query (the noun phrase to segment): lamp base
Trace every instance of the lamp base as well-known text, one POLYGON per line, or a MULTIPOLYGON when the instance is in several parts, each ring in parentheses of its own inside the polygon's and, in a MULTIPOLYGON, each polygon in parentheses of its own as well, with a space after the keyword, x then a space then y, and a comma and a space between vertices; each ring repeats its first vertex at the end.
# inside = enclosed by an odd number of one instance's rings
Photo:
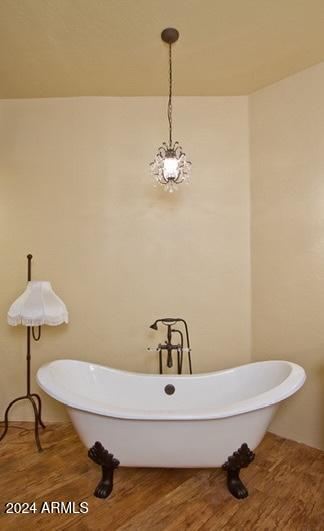
POLYGON ((43 451, 42 449, 39 437, 39 425, 43 428, 46 427, 42 421, 41 416, 41 407, 42 409, 41 399, 39 395, 35 393, 27 393, 26 395, 16 398, 10 402, 5 412, 4 425, 5 423, 4 430, 0 437, 0 442, 4 439, 9 427, 9 412, 12 406, 18 401, 28 399, 31 403, 33 407, 35 419, 34 433, 36 445, 39 452, 43 451), (35 404, 37 399, 38 404, 39 405, 35 404))

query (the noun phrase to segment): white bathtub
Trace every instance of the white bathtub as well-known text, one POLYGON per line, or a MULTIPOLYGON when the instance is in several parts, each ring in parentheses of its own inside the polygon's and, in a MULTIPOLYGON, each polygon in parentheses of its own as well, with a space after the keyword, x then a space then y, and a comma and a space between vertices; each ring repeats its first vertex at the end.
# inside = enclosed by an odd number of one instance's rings
POLYGON ((75 428, 84 444, 89 449, 97 440, 118 458, 122 466, 167 467, 221 467, 228 457, 244 443, 252 450, 260 443, 280 402, 295 393, 304 383, 306 373, 300 366, 284 361, 268 361, 249 364, 234 368, 205 374, 189 375, 155 375, 126 372, 76 360, 56 360, 38 369, 37 379, 41 388, 52 397, 65 405, 75 428), (175 393, 169 396, 165 391, 165 385, 174 385, 175 393))

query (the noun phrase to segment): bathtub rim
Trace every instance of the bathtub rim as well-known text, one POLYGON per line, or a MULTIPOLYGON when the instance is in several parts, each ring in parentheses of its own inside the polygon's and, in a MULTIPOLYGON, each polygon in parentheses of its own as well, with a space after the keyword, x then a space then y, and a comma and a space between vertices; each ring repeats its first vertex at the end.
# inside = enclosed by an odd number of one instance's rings
POLYGON ((43 365, 38 369, 36 378, 38 384, 47 394, 67 407, 103 416, 127 420, 163 420, 168 421, 215 420, 239 415, 274 405, 290 397, 302 387, 306 378, 306 374, 303 368, 295 363, 284 360, 268 360, 249 363, 222 370, 205 373, 199 373, 192 375, 176 375, 142 373, 122 370, 90 362, 72 359, 57 359, 43 365), (117 408, 108 404, 103 409, 101 401, 93 400, 97 407, 86 404, 80 404, 63 396, 64 393, 57 393, 48 387, 44 381, 44 375, 49 366, 54 366, 58 362, 69 362, 73 364, 80 364, 90 366, 94 366, 109 372, 113 372, 130 376, 137 376, 159 380, 163 378, 169 382, 186 379, 202 379, 231 372, 244 366, 254 366, 281 362, 291 368, 291 372, 281 383, 267 391, 255 395, 250 398, 235 402, 214 412, 196 412, 192 413, 179 410, 173 412, 162 410, 149 411, 141 409, 135 409, 117 408))

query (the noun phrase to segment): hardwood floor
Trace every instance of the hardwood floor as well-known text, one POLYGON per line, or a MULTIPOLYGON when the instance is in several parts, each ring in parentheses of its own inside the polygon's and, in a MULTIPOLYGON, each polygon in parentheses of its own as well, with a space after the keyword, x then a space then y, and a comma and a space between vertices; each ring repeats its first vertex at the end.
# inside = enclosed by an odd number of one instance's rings
POLYGON ((31 426, 27 423, 16 423, 10 428, 6 437, 0 444, 0 530, 30 530, 36 527, 41 530, 122 530, 143 531, 174 530, 208 531, 231 530, 250 531, 274 530, 311 531, 324 530, 324 452, 279 437, 269 433, 256 451, 256 460, 240 473, 251 495, 245 500, 236 500, 227 491, 224 472, 219 469, 146 469, 120 468, 116 471, 114 491, 108 500, 100 500, 91 495, 100 477, 100 470, 88 457, 85 449, 69 424, 53 424, 48 426, 41 436, 44 452, 40 454, 36 451, 31 426), (4 514, 4 507, 7 502, 33 502, 39 510, 43 501, 75 501, 77 511, 79 502, 86 501, 89 505, 89 512, 85 514, 4 514))

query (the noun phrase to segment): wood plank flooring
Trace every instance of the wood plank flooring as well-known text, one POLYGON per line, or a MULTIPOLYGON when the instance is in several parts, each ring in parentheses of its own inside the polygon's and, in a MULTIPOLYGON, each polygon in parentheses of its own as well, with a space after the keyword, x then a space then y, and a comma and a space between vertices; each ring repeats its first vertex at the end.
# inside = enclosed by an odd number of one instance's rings
POLYGON ((100 477, 100 468, 88 459, 86 450, 69 424, 50 424, 41 435, 44 452, 40 454, 36 451, 30 423, 16 423, 11 426, 6 437, 0 444, 0 530, 6 530, 63 530, 67 529, 78 530, 179 531, 183 530, 200 531, 222 530, 257 531, 269 530, 314 531, 324 530, 324 452, 279 437, 269 433, 256 451, 256 460, 240 474, 251 495, 246 500, 236 500, 227 491, 225 473, 219 469, 149 469, 119 468, 115 474, 115 485, 113 493, 108 500, 100 500, 91 495, 100 477), (4 514, 4 504, 8 502, 35 502, 39 510, 43 501, 76 501, 76 507, 81 500, 89 503, 88 514, 4 514))

